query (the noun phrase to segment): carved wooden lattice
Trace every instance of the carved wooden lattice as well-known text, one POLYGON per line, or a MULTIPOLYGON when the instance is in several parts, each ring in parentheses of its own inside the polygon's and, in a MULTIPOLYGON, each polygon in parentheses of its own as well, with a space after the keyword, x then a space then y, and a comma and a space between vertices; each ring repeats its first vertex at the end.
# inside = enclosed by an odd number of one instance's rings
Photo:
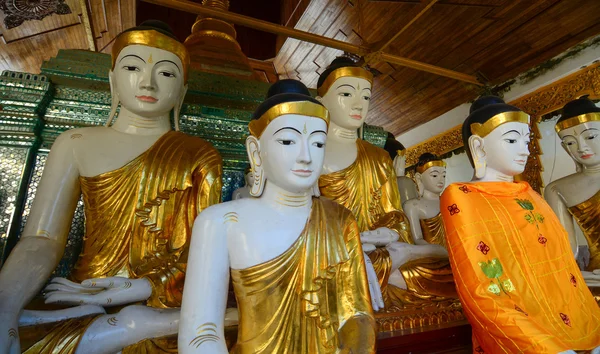
POLYGON ((53 14, 65 15, 71 13, 70 7, 66 4, 64 0, 0 0, 0 9, 6 16, 4 19, 4 24, 7 30, 21 25, 24 21, 31 20, 41 20, 46 17, 53 14))

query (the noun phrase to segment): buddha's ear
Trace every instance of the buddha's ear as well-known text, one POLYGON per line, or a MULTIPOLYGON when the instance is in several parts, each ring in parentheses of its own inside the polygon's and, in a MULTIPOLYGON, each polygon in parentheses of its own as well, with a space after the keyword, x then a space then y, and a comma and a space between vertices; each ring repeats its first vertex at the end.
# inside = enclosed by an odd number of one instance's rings
POLYGON ((109 116, 105 124, 106 127, 110 126, 116 114, 117 109, 119 105, 119 99, 117 91, 115 88, 114 78, 114 74, 112 70, 110 70, 109 73, 109 84, 111 95, 111 106, 109 116))
POLYGON ((262 159, 260 155, 260 142, 255 136, 249 135, 246 140, 246 149, 250 163, 253 176, 253 182, 250 188, 250 195, 255 197, 259 197, 262 195, 266 182, 266 178, 263 167, 262 159))
POLYGON ((424 192, 424 186, 422 180, 422 174, 416 171, 414 177, 417 188, 418 196, 421 197, 423 196, 424 192))
POLYGON ((179 125, 181 109, 188 89, 188 85, 186 84, 184 85, 183 85, 177 102, 175 106, 174 107, 174 122, 175 130, 178 131, 180 130, 180 125, 179 125))
POLYGON ((485 175, 487 164, 486 158, 486 154, 484 150, 484 139, 477 135, 471 135, 468 140, 469 148, 473 160, 476 178, 479 179, 483 178, 485 175))

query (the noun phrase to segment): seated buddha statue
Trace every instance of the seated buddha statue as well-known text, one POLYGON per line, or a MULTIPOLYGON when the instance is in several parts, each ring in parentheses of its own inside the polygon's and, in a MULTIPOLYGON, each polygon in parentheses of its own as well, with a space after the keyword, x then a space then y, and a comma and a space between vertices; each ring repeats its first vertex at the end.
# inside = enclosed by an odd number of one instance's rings
MULTIPOLYGON (((577 243, 573 218, 578 223, 587 241, 590 253, 590 261, 586 268, 587 272, 600 269, 600 110, 587 96, 570 102, 564 106, 561 117, 555 127, 564 149, 576 163, 578 172, 562 178, 549 184, 545 190, 544 195, 545 199, 557 215, 561 223, 568 233, 573 251, 577 250, 577 243)), ((584 277, 589 273, 584 272, 584 277)))
POLYGON ((245 143, 254 178, 250 192, 253 197, 230 201, 207 208, 198 217, 193 226, 186 285, 184 291, 179 336, 179 353, 227 353, 223 321, 230 273, 239 311, 238 339, 231 353, 375 353, 375 327, 358 227, 351 212, 330 200, 319 198, 317 184, 324 158, 329 114, 325 107, 311 97, 307 88, 297 80, 280 80, 269 89, 268 98, 257 108, 249 125, 250 134, 245 143))
POLYGON ((446 247, 445 234, 442 218, 440 211, 440 195, 445 187, 446 169, 446 163, 431 153, 425 153, 420 156, 416 167, 415 178, 419 193, 419 198, 407 201, 403 207, 409 219, 413 238, 415 244, 437 244, 446 247))
POLYGON ((356 65, 350 58, 336 58, 318 79, 318 98, 331 113, 323 171, 319 181, 320 193, 350 210, 356 218, 364 249, 368 254, 377 277, 386 311, 417 306, 429 302, 444 301, 449 297, 456 297, 446 250, 441 245, 415 245, 410 234, 409 223, 402 209, 392 161, 386 151, 358 138, 358 130, 362 126, 368 111, 372 84, 372 73, 356 65))
POLYGON ((397 177, 396 177, 402 208, 407 201, 418 197, 417 188, 415 182, 409 177, 405 176, 406 164, 406 149, 392 134, 388 132, 388 136, 385 143, 384 148, 388 153, 393 162, 393 167, 397 177))
POLYGON ((253 183, 253 174, 250 167, 248 166, 245 171, 245 185, 235 190, 232 195, 232 200, 234 200, 251 197, 250 196, 250 189, 253 183))
POLYGON ((453 183, 441 194, 441 209, 446 231, 447 246, 459 296, 466 316, 473 329, 473 346, 476 353, 571 353, 575 350, 592 350, 600 345, 600 310, 584 281, 572 254, 567 233, 550 207, 526 182, 514 182, 514 176, 523 172, 529 155, 530 117, 516 107, 506 104, 499 97, 488 96, 477 99, 472 105, 470 112, 462 127, 462 137, 469 158, 475 169, 473 181, 465 183, 453 183))
POLYGON ((207 141, 178 132, 178 118, 187 87, 189 57, 185 48, 163 22, 147 21, 118 35, 112 47, 112 68, 109 73, 112 101, 111 112, 106 126, 77 128, 62 133, 52 147, 22 236, 0 272, 0 353, 98 353, 155 353, 176 352, 176 338, 165 338, 177 332, 187 256, 193 221, 200 211, 220 201, 222 165, 220 155, 207 141), (82 310, 89 309, 89 305, 101 306, 102 311, 86 316, 75 308, 47 312, 33 317, 48 322, 39 326, 18 328, 19 314, 41 289, 61 258, 77 202, 82 193, 85 211, 85 233, 81 252, 68 280, 55 277, 45 290, 45 304, 84 305, 82 310), (175 132, 171 128, 170 114, 174 116, 175 132), (119 106, 118 119, 110 125, 119 106), (19 333, 24 341, 19 349, 19 333))

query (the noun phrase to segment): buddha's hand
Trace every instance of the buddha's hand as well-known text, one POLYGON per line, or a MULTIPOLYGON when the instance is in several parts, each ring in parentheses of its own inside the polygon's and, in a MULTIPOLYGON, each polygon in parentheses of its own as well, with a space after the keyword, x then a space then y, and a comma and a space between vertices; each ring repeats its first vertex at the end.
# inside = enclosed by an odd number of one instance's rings
POLYGON ((18 314, 6 313, 0 313, 0 354, 21 354, 19 337, 18 328, 18 314))
POLYGON ((384 303, 380 286, 378 279, 377 274, 374 269, 373 265, 369 257, 365 253, 364 255, 367 277, 369 288, 372 306, 374 311, 378 311, 384 308, 384 303))
POLYGON ((394 242, 386 246, 386 248, 392 261, 392 269, 398 269, 403 265, 414 260, 429 257, 447 259, 448 257, 448 252, 443 246, 435 244, 417 245, 409 244, 401 242, 394 242))
POLYGON ((44 290, 45 303, 56 303, 73 305, 88 304, 98 305, 106 307, 123 305, 146 300, 152 295, 152 287, 149 281, 145 278, 135 279, 131 279, 123 277, 116 277, 98 278, 85 280, 80 284, 72 282, 64 278, 57 277, 53 279, 49 285, 44 290))
POLYGON ((600 287, 600 269, 597 269, 590 272, 591 271, 583 271, 581 272, 587 286, 590 287, 600 287))
POLYGON ((376 246, 385 246, 393 242, 398 240, 399 236, 397 232, 386 227, 381 227, 374 230, 369 230, 361 232, 360 236, 361 238, 361 243, 367 243, 372 244, 376 246))

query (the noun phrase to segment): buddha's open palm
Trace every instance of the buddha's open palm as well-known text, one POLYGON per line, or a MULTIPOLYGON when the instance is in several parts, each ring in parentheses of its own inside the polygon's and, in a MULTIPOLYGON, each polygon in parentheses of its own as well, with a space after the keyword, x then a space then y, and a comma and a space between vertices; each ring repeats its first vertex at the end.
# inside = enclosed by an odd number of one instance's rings
POLYGON ((386 246, 392 242, 397 241, 399 237, 397 232, 386 227, 381 227, 374 230, 369 230, 361 232, 360 235, 361 243, 371 244, 377 246, 386 246))
POLYGON ((73 305, 88 304, 98 305, 106 307, 122 305, 147 300, 150 296, 152 292, 152 286, 146 278, 132 279, 121 277, 116 277, 98 278, 85 280, 80 284, 68 280, 64 278, 57 277, 53 279, 44 291, 45 302, 73 305))

